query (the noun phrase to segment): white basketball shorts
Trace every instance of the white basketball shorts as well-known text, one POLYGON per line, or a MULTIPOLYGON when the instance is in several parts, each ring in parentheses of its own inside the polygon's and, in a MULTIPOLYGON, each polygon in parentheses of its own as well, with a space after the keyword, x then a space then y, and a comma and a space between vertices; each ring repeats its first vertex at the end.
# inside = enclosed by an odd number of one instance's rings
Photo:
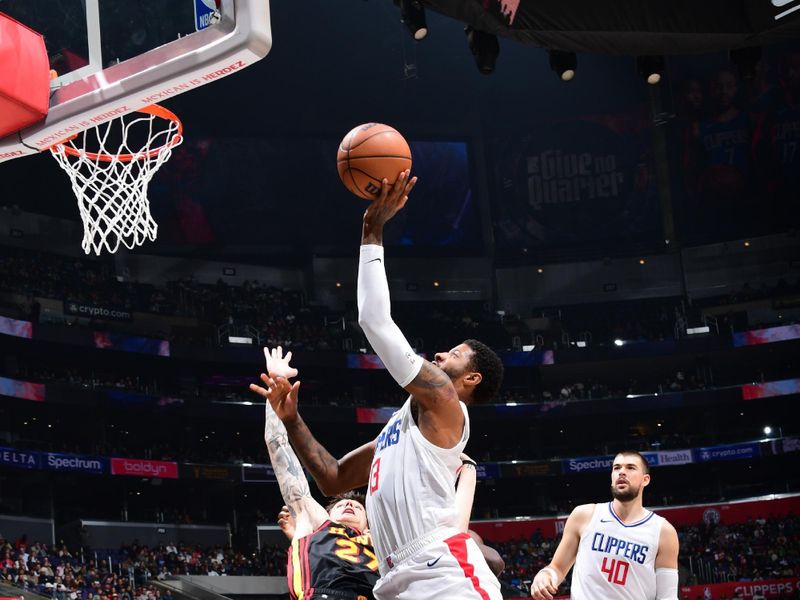
POLYGON ((469 535, 450 528, 446 533, 448 537, 433 541, 406 559, 402 553, 388 557, 385 561, 391 569, 383 575, 374 588, 373 593, 376 600, 501 600, 500 583, 489 568, 478 546, 469 535))

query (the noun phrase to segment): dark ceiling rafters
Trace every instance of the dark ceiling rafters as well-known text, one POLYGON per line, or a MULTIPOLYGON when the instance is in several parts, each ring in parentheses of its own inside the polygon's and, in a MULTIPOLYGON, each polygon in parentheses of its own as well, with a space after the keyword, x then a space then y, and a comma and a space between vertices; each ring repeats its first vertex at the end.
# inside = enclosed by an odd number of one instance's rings
POLYGON ((658 2, 645 0, 422 0, 427 8, 497 36, 534 46, 568 51, 617 55, 665 54, 670 55, 710 52, 800 39, 800 0, 669 0, 658 2), (509 14, 514 13, 513 23, 509 24, 509 14))

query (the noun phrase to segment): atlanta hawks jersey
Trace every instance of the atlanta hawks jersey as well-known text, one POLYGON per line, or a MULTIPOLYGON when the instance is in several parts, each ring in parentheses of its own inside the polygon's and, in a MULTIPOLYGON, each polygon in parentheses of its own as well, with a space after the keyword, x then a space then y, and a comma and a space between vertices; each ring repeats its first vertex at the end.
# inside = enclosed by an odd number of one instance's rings
POLYGON ((354 529, 328 520, 313 533, 293 540, 289 552, 287 574, 290 595, 293 600, 310 600, 314 598, 338 598, 354 600, 373 600, 372 590, 378 579, 378 560, 373 552, 370 535, 360 533, 354 529))
POLYGON ((625 524, 618 518, 610 502, 606 504, 596 504, 590 521, 582 534, 572 577, 571 596, 573 600, 656 600, 655 558, 657 554, 663 518, 650 511, 640 520, 631 524, 625 524))
POLYGON ((464 418, 464 429, 460 440, 454 447, 447 449, 439 447, 426 440, 413 418, 410 397, 390 419, 378 438, 370 472, 366 504, 368 518, 377 556, 382 560, 398 549, 440 527, 456 527, 458 523, 455 502, 455 487, 457 472, 461 465, 460 455, 469 439, 469 417, 465 404, 460 403, 464 418))

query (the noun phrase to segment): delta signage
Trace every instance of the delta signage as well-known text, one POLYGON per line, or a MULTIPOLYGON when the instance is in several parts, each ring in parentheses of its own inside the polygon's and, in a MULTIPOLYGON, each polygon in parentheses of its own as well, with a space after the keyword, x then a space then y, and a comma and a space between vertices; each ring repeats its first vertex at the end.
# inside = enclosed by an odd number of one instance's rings
POLYGON ((29 451, 12 448, 0 447, 0 465, 14 467, 18 468, 35 469, 41 468, 41 453, 34 451, 29 451))
POLYGON ((111 458, 111 475, 133 476, 147 478, 157 478, 178 479, 178 463, 170 461, 163 461, 139 459, 123 458, 111 458))

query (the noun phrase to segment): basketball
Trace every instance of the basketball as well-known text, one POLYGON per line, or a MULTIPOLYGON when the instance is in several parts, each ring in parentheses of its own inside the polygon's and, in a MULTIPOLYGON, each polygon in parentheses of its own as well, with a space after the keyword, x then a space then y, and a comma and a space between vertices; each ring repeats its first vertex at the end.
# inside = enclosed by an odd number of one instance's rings
POLYGON ((403 136, 396 130, 388 125, 377 123, 367 123, 357 126, 347 133, 340 144, 337 154, 337 169, 342 181, 349 191, 364 199, 373 200, 380 194, 382 179, 387 179, 390 186, 394 184, 399 173, 412 167, 411 149, 403 136))

